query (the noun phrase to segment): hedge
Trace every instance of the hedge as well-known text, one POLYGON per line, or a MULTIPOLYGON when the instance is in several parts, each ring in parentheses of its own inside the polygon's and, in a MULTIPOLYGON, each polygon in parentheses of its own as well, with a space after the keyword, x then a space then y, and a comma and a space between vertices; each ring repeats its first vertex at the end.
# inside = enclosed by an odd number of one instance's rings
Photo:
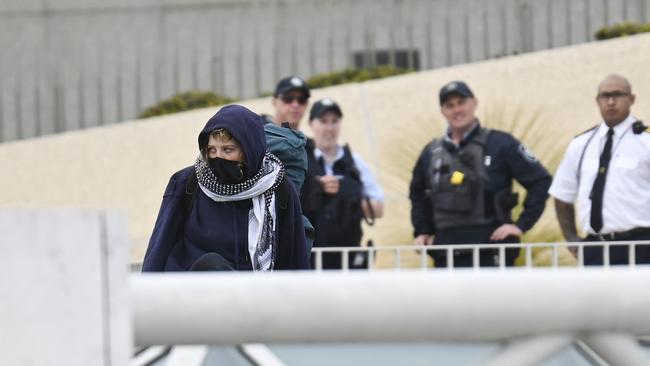
POLYGON ((400 68, 389 65, 383 65, 374 68, 362 69, 351 69, 351 68, 333 72, 315 75, 307 80, 307 84, 312 88, 318 88, 354 82, 362 82, 367 80, 376 79, 413 72, 413 70, 404 68, 400 68))
POLYGON ((138 118, 144 118, 180 112, 205 107, 222 105, 234 102, 237 100, 207 91, 188 91, 173 96, 159 102, 155 105, 148 108, 139 115, 138 118))
POLYGON ((623 22, 607 27, 603 27, 598 30, 595 34, 595 38, 598 40, 602 40, 626 36, 641 33, 650 32, 650 23, 644 23, 646 24, 631 22, 623 22))

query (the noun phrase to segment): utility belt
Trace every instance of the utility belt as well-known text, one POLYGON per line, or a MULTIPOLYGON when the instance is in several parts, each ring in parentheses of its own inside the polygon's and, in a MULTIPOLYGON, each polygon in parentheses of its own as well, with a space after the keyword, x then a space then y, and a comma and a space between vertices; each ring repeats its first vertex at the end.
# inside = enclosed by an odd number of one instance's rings
POLYGON ((647 235, 650 240, 650 228, 635 228, 630 230, 619 232, 599 234, 589 234, 584 240, 591 241, 614 241, 625 240, 631 237, 641 235, 647 235))

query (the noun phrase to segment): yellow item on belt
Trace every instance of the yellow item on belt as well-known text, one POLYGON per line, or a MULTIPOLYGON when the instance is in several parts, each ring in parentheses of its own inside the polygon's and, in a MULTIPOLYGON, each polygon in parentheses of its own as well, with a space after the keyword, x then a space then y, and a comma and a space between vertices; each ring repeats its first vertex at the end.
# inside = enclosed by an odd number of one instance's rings
POLYGON ((453 185, 461 185, 464 179, 464 175, 462 172, 458 171, 454 171, 451 176, 450 183, 453 185))

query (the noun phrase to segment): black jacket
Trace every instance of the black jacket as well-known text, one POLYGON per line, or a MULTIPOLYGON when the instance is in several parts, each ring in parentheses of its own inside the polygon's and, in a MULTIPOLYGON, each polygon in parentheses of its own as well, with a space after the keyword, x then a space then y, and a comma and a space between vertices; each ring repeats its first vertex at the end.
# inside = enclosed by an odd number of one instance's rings
MULTIPOLYGON (((252 269, 251 261, 248 250, 248 229, 249 211, 252 204, 251 200, 216 202, 205 195, 201 189, 197 189, 194 203, 189 212, 185 212, 184 197, 188 179, 194 172, 194 166, 177 171, 170 179, 164 194, 162 203, 143 263, 143 271, 187 271, 198 258, 207 253, 217 253, 234 265, 235 269, 246 270, 252 269)), ((264 130, 259 116, 241 106, 226 106, 210 119, 199 135, 199 147, 204 146, 210 132, 218 128, 226 128, 240 145, 245 156, 246 163, 244 177, 249 179, 259 170, 266 148, 266 140, 264 130)), ((276 210, 277 214, 276 231, 278 235, 274 269, 309 269, 309 263, 299 199, 294 186, 288 181, 289 185, 287 207, 282 209, 277 208, 279 201, 276 194, 276 210)))
MULTIPOLYGON (((552 178, 548 172, 522 144, 509 134, 501 131, 491 130, 484 151, 484 158, 490 163, 485 165, 489 179, 484 193, 486 205, 485 213, 487 218, 496 218, 493 205, 495 193, 505 189, 511 190, 513 178, 527 190, 523 211, 515 223, 523 232, 529 230, 539 218, 543 212, 552 178)), ((414 236, 425 234, 431 235, 436 233, 435 220, 433 216, 433 203, 429 195, 430 186, 428 170, 431 165, 431 154, 426 147, 420 155, 414 168, 410 189, 409 197, 412 203, 411 218, 414 229, 414 236)), ((459 149, 450 143, 445 143, 444 147, 452 151, 462 150, 479 130, 475 128, 461 143, 459 149)))

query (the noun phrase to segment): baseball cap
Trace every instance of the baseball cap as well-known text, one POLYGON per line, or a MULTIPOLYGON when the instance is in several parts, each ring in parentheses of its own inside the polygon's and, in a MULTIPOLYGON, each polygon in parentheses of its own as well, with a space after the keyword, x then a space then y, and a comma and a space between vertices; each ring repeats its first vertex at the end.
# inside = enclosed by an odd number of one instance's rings
POLYGON ((280 80, 277 85, 274 95, 276 97, 281 94, 284 94, 290 91, 295 90, 301 90, 308 98, 310 95, 310 91, 308 86, 306 82, 301 78, 297 76, 289 76, 280 80))
POLYGON ((314 103, 310 111, 309 118, 310 121, 316 118, 320 118, 326 113, 331 111, 337 114, 340 119, 343 115, 341 110, 337 103, 331 98, 324 98, 314 103))
POLYGON ((473 93, 466 83, 462 81, 452 81, 447 84, 440 89, 439 95, 440 105, 444 104, 444 103, 448 97, 454 94, 460 95, 464 97, 474 97, 473 93))

